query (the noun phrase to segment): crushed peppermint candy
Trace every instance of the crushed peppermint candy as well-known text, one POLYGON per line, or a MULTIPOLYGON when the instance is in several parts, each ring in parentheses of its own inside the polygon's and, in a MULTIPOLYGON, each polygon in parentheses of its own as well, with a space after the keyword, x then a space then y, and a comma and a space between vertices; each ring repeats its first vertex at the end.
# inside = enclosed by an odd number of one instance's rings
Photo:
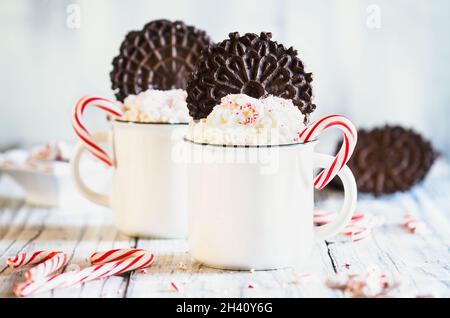
POLYGON ((170 281, 170 285, 176 292, 180 292, 180 289, 176 283, 172 281, 171 283, 170 281))
MULTIPOLYGON (((351 220, 341 233, 342 235, 350 237, 352 242, 357 242, 365 239, 369 237, 373 228, 383 225, 386 222, 382 216, 375 216, 369 213, 366 213, 362 211, 356 211, 352 217, 351 220)), ((324 225, 330 223, 335 220, 337 216, 337 212, 333 210, 329 210, 315 209, 314 216, 314 221, 315 225, 319 226, 324 225)))
POLYGON ((385 273, 381 272, 378 268, 372 266, 367 269, 366 273, 361 275, 359 274, 337 274, 333 279, 329 279, 326 284, 329 288, 341 290, 346 296, 356 298, 370 298, 388 296, 399 288, 400 283, 385 273))
POLYGON ((414 217, 410 214, 409 213, 404 216, 404 218, 403 227, 409 231, 410 233, 417 234, 424 234, 428 232, 428 229, 425 223, 414 217))

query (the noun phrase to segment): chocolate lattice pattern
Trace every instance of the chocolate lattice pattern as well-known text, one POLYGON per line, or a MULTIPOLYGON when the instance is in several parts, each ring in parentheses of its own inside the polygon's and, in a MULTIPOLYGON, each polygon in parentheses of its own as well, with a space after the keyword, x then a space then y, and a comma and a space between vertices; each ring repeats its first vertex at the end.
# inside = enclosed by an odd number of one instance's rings
POLYGON ((133 31, 128 33, 120 48, 120 54, 112 60, 113 68, 110 74, 113 89, 118 100, 122 101, 126 97, 131 94, 137 94, 150 88, 162 90, 177 89, 185 89, 189 78, 200 56, 202 49, 211 44, 211 41, 204 31, 199 30, 180 21, 173 22, 166 20, 157 20, 146 24, 142 31, 133 31))
POLYGON ((203 53, 201 59, 192 79, 188 84, 187 90, 188 96, 187 101, 191 116, 195 119, 205 118, 212 110, 214 106, 220 103, 220 99, 229 94, 243 93, 255 98, 259 98, 270 94, 292 100, 295 105, 300 109, 303 114, 308 114, 314 111, 315 106, 312 102, 312 73, 305 73, 302 61, 297 57, 297 53, 292 47, 287 49, 282 45, 271 40, 271 33, 263 33, 259 35, 249 33, 242 36, 237 33, 230 33, 229 38, 218 44, 207 48, 203 53))

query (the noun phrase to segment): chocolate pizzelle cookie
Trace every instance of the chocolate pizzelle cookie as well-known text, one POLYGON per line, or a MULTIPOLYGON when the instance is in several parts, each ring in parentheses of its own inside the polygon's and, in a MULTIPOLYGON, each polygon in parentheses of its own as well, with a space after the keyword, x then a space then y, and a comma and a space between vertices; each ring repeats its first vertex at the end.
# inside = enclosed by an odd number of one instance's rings
POLYGON ((123 101, 129 94, 137 94, 150 88, 162 90, 179 89, 185 89, 189 78, 200 56, 201 50, 212 43, 210 39, 205 32, 197 29, 192 26, 188 26, 179 21, 172 22, 167 20, 158 20, 147 23, 141 31, 133 31, 128 33, 121 45, 119 55, 112 60, 113 69, 110 74, 113 89, 118 100, 123 101))
POLYGON ((237 33, 230 33, 229 38, 218 44, 205 49, 198 66, 189 82, 186 90, 188 94, 187 101, 191 116, 195 119, 205 118, 219 102, 221 98, 229 94, 237 94, 242 93, 257 98, 267 95, 273 95, 291 100, 305 115, 314 111, 315 106, 312 102, 312 74, 305 72, 303 62, 297 57, 297 52, 292 47, 287 49, 282 45, 271 40, 271 33, 263 33, 259 35, 248 33, 242 36, 237 33))
POLYGON ((358 142, 351 159, 348 164, 355 177, 359 191, 372 193, 377 196, 410 189, 413 185, 423 180, 430 169, 437 156, 431 144, 414 131, 397 126, 386 126, 381 128, 377 128, 370 131, 362 130, 358 131, 358 142))

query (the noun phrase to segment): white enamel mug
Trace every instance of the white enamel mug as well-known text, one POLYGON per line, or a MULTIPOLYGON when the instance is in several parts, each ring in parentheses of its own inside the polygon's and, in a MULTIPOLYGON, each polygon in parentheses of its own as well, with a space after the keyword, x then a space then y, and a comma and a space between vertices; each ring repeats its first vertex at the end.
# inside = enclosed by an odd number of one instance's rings
POLYGON ((314 227, 313 219, 314 205, 314 169, 332 167, 339 161, 334 157, 314 152, 315 141, 282 146, 256 147, 222 146, 199 144, 186 140, 190 148, 190 160, 188 172, 189 185, 188 190, 189 241, 190 253, 198 261, 210 267, 237 270, 265 270, 301 266, 305 264, 316 241, 323 240, 340 232, 349 222, 354 212, 357 198, 357 189, 353 175, 347 166, 343 164, 337 175, 343 182, 345 195, 343 205, 337 218, 331 223, 318 227, 314 227))
POLYGON ((187 177, 186 166, 182 163, 172 161, 172 148, 175 143, 179 143, 186 129, 186 125, 141 123, 123 122, 112 120, 112 132, 96 133, 91 136, 96 143, 108 142, 112 150, 113 174, 111 194, 99 194, 90 189, 80 177, 79 164, 82 153, 86 150, 86 143, 80 141, 75 149, 71 164, 73 178, 79 190, 87 199, 98 204, 109 207, 113 210, 115 225, 122 232, 132 236, 162 238, 185 238, 187 234, 187 214, 186 210, 187 202, 187 177))

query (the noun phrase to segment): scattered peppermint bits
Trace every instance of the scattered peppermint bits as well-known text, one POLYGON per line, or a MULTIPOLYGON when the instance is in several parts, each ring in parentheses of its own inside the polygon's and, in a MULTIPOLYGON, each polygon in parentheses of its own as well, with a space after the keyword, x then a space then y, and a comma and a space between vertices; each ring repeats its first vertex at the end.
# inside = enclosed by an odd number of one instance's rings
POLYGON ((255 106, 254 107, 251 103, 247 103, 247 104, 239 106, 239 111, 235 113, 238 117, 238 122, 242 124, 247 125, 255 123, 257 119, 259 114, 255 106))
POLYGON ((296 137, 300 142, 299 132, 305 130, 304 120, 304 116, 291 100, 273 96, 269 96, 258 99, 242 94, 233 94, 225 96, 221 99, 221 103, 215 106, 211 113, 207 117, 195 122, 191 122, 186 138, 199 143, 204 143, 220 145, 268 145, 291 144, 296 137))
POLYGON ((350 232, 351 241, 354 242, 358 242, 365 239, 370 236, 371 233, 370 228, 364 227, 362 227, 354 231, 350 232))
POLYGON ((333 279, 329 279, 326 284, 329 288, 341 290, 346 296, 356 298, 370 298, 388 296, 399 289, 400 283, 385 273, 381 272, 378 268, 372 266, 367 269, 366 273, 361 275, 357 274, 343 275, 345 274, 337 274, 333 279))
MULTIPOLYGON (((358 242, 370 237, 372 229, 385 223, 383 216, 375 216, 369 213, 366 213, 362 211, 356 211, 348 225, 344 229, 341 233, 343 235, 349 237, 352 242, 358 242)), ((327 210, 315 209, 314 216, 314 221, 315 225, 319 226, 327 224, 332 222, 337 216, 337 212, 332 210, 327 210)))
POLYGON ((404 216, 404 218, 403 227, 408 231, 411 233, 416 234, 425 234, 429 231, 425 223, 415 218, 410 214, 409 213, 404 216))
POLYGON ((256 286, 252 283, 248 283, 247 288, 250 289, 254 289, 255 287, 256 286))
POLYGON ((170 285, 174 291, 179 292, 180 292, 180 289, 176 283, 172 281, 171 283, 170 281, 170 285))

